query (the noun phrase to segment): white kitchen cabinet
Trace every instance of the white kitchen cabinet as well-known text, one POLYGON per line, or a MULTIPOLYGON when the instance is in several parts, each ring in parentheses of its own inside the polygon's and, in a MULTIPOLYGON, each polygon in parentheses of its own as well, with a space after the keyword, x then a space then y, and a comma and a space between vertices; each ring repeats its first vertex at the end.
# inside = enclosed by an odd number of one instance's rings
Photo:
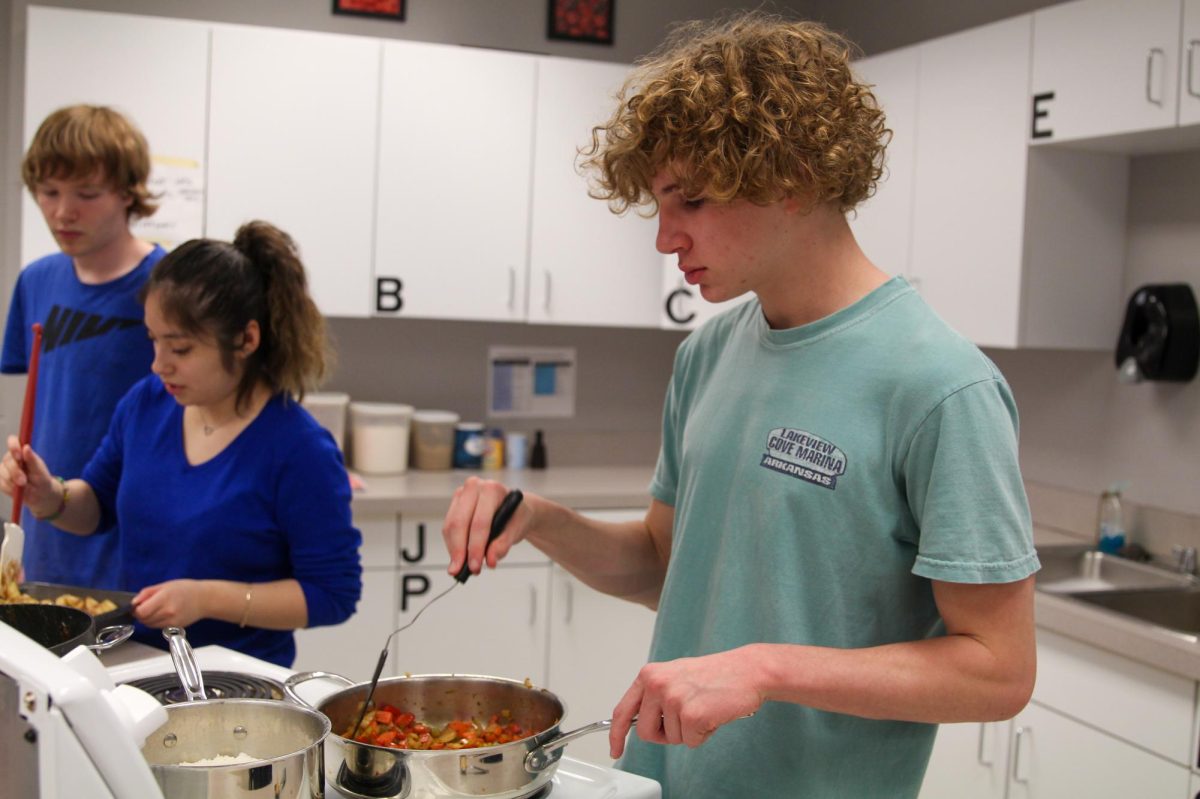
POLYGON ((564 58, 543 57, 538 59, 538 67, 530 254, 528 321, 535 323, 636 327, 660 326, 661 256, 655 251, 656 221, 639 216, 634 210, 618 217, 610 212, 605 202, 589 197, 587 178, 576 171, 577 149, 590 142, 592 126, 605 122, 616 106, 615 95, 630 69, 625 65, 564 58))
POLYGON ((207 211, 207 234, 218 239, 231 239, 239 225, 254 218, 269 221, 293 236, 307 270, 312 294, 323 314, 335 316, 366 316, 370 307, 376 152, 381 42, 369 38, 219 24, 213 28, 207 211))
POLYGON ((1033 697, 1034 702, 1186 768, 1195 760, 1195 751, 1192 742, 1196 685, 1195 681, 1169 673, 1073 639, 1044 630, 1038 630, 1038 676, 1033 697))
POLYGON ((661 300, 661 328, 671 330, 691 330, 700 327, 703 323, 726 310, 751 299, 755 296, 751 291, 731 300, 714 303, 706 301, 701 294, 699 287, 688 285, 678 267, 678 257, 672 253, 663 257, 663 280, 661 300))
MULTIPOLYGON (((563 729, 571 729, 612 717, 612 711, 647 660, 656 614, 646 607, 601 593, 588 587, 556 564, 552 573, 547 685, 568 705, 563 729)), ((570 744, 570 756, 600 765, 611 765, 607 735, 596 734, 578 739, 570 744)), ((620 522, 645 519, 645 509, 616 510, 581 510, 583 514, 603 521, 620 522)))
MULTIPOLYGON (((530 679, 535 685, 544 686, 549 568, 545 565, 504 565, 496 569, 488 569, 456 587, 423 612, 413 625, 395 635, 391 657, 398 673, 450 673, 491 675, 519 680, 530 679)), ((444 568, 410 569, 398 571, 397 628, 411 622, 427 603, 455 583, 444 568)))
POLYGON ((912 273, 919 277, 922 295, 950 325, 979 345, 1016 346, 1020 314, 1022 249, 1026 170, 1025 100, 1027 95, 1030 17, 1022 16, 920 44, 917 173, 914 197, 912 273))
MULTIPOLYGON (((203 235, 204 159, 208 86, 209 26, 187 21, 29 6, 26 48, 24 145, 28 145, 41 122, 51 112, 68 104, 85 103, 112 106, 132 120, 146 136, 152 157, 150 189, 161 196, 159 212, 134 224, 135 234, 170 248, 185 240, 203 235)), ((21 257, 22 264, 58 249, 29 193, 23 191, 21 257)))
POLYGON ((525 315, 536 62, 533 56, 469 48, 407 42, 386 42, 383 53, 373 311, 376 315, 523 322, 525 315))
POLYGON ((1183 27, 1181 40, 1182 50, 1180 61, 1181 75, 1180 79, 1179 124, 1183 126, 1200 124, 1200 0, 1184 0, 1183 27))
POLYGON ((1013 799, 1057 799, 1061 797, 1186 797, 1189 786, 1190 770, 1035 703, 1031 704, 1014 719, 1008 798, 1013 799))
POLYGON ((859 206, 849 217, 850 225, 861 248, 876 266, 887 273, 905 275, 916 285, 916 280, 910 269, 913 197, 916 176, 917 106, 920 47, 912 46, 855 61, 855 70, 861 79, 872 85, 874 94, 885 114, 887 127, 893 132, 885 153, 884 173, 873 196, 859 206))
MULTIPOLYGON (((423 673, 472 673, 531 680, 538 685, 544 685, 550 561, 532 545, 521 544, 495 569, 486 568, 434 603, 412 626, 395 636, 392 654, 398 672, 423 673)), ((397 628, 412 620, 430 599, 449 588, 454 580, 446 570, 450 561, 441 534, 443 516, 403 516, 399 530, 397 585, 397 628)))
POLYGON ((920 44, 911 270, 925 299, 949 324, 978 345, 1012 348, 1017 346, 1108 350, 1123 310, 1122 277, 1129 160, 1122 155, 1027 147, 1029 64, 1031 17, 1027 14, 920 44))
POLYGON ((1174 127, 1177 123, 1181 0, 1078 0, 1035 10, 1031 92, 1033 117, 1030 132, 1032 142, 1060 142, 1174 127))
POLYGON ((1009 737, 1009 722, 989 722, 985 723, 960 723, 940 725, 924 780, 919 795, 921 799, 1004 799, 1006 787, 1009 737))

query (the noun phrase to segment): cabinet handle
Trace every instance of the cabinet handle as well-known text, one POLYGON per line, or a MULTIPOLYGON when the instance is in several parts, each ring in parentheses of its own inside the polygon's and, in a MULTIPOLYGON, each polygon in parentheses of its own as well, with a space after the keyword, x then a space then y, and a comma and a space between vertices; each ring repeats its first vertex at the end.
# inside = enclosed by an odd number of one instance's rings
POLYGON ((1189 42, 1188 53, 1187 90, 1190 95, 1200 98, 1200 90, 1196 89, 1194 78, 1196 73, 1195 66, 1195 54, 1200 45, 1200 40, 1192 40, 1189 42))
POLYGON ((530 585, 530 618, 529 625, 532 627, 536 625, 537 617, 537 608, 538 604, 537 599, 537 589, 535 585, 530 585))
POLYGON ((979 764, 990 768, 994 763, 990 757, 985 757, 985 753, 987 749, 985 742, 987 732, 989 725, 988 723, 980 723, 977 756, 977 760, 979 764))
POLYGON ((1161 96, 1156 100, 1153 94, 1153 67, 1156 55, 1160 57, 1164 60, 1163 80, 1165 83, 1165 61, 1166 55, 1163 49, 1156 47, 1150 49, 1147 56, 1146 71, 1146 97, 1147 101, 1160 107, 1163 107, 1163 101, 1161 96))
POLYGON ((566 595, 566 600, 565 605, 566 611, 564 623, 569 624, 572 622, 573 616, 573 584, 569 581, 565 583, 566 595))
POLYGON ((516 268, 509 266, 509 283, 508 302, 507 307, 511 310, 515 310, 515 298, 516 276, 516 268))
POLYGON ((548 313, 550 310, 551 302, 552 280, 550 270, 544 270, 544 310, 548 313))
POLYGON ((1015 733, 1012 776, 1014 781, 1025 784, 1028 783, 1028 776, 1027 771, 1021 768, 1021 745, 1024 735, 1027 731, 1025 727, 1017 727, 1015 733))

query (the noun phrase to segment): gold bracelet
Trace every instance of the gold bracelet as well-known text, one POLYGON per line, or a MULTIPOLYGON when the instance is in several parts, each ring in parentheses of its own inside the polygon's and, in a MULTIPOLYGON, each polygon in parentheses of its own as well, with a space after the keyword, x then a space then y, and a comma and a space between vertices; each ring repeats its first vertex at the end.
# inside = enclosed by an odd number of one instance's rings
POLYGON ((40 517, 34 516, 41 521, 53 521, 59 518, 65 510, 68 502, 69 492, 65 479, 60 476, 54 476, 62 488, 62 496, 58 508, 52 513, 48 515, 40 517))
POLYGON ((248 619, 252 597, 253 585, 247 582, 243 614, 239 623, 239 627, 244 628, 248 619))

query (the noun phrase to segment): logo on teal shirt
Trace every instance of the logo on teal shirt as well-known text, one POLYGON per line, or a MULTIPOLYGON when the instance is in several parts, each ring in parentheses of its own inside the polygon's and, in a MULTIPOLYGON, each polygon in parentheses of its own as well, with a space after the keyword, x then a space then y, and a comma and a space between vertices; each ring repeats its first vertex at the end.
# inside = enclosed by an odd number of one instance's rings
POLYGON ((775 428, 769 432, 766 445, 767 449, 760 462, 760 466, 830 489, 836 489, 837 477, 845 473, 847 459, 845 453, 832 443, 807 431, 789 428, 775 428))

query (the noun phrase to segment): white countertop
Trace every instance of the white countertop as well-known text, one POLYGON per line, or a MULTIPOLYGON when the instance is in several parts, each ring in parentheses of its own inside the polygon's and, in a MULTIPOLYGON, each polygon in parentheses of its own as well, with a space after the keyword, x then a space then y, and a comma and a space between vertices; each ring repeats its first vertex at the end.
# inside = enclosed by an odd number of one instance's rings
POLYGON ((423 515, 444 513, 455 489, 471 476, 500 481, 510 488, 520 488, 577 509, 630 508, 647 508, 650 501, 649 489, 654 467, 558 467, 542 470, 508 470, 486 471, 473 470, 427 471, 412 470, 400 475, 359 474, 366 488, 354 492, 352 507, 355 514, 374 515, 404 512, 423 515))

